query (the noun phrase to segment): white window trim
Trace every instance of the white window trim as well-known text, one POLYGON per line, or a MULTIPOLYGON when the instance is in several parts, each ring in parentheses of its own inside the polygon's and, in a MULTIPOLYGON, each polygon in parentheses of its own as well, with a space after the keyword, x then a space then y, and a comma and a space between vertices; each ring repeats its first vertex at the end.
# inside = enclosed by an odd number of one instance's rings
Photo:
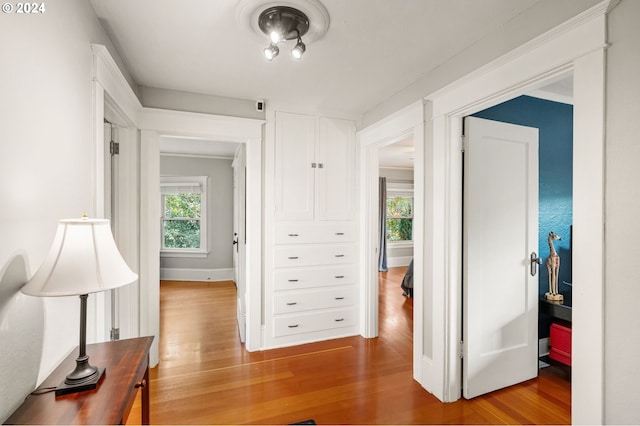
POLYGON ((392 248, 413 248, 414 246, 414 241, 412 240, 405 240, 401 241, 387 241, 387 247, 392 248))
POLYGON ((208 176, 160 176, 160 200, 162 213, 160 223, 160 242, 161 248, 160 253, 161 257, 192 258, 206 258, 209 253, 207 243, 207 207, 208 203, 207 198, 207 188, 208 176), (200 228, 200 248, 196 249, 163 248, 164 242, 162 227, 164 216, 164 195, 170 193, 163 191, 163 187, 181 187, 179 186, 192 187, 199 186, 201 195, 200 228))

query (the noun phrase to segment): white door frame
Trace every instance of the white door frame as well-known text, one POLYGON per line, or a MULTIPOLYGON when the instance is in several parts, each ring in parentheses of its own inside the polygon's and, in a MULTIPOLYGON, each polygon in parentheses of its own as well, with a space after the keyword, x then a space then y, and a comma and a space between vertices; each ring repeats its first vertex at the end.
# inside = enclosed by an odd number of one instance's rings
MULTIPOLYGON (((360 332, 363 337, 372 338, 378 336, 378 263, 379 241, 378 237, 379 157, 378 153, 380 149, 393 143, 399 139, 412 135, 414 142, 414 216, 413 225, 414 247, 414 259, 427 259, 424 255, 424 216, 425 212, 424 169, 424 147, 422 143, 424 139, 424 104, 419 101, 362 130, 357 133, 360 156, 360 244, 362 248, 360 256, 360 274, 363 284, 360 289, 360 332)), ((425 323, 415 318, 422 318, 422 304, 414 304, 414 360, 422 357, 423 337, 422 329, 425 323)), ((418 260, 414 265, 414 299, 423 297, 423 286, 424 262, 418 260)), ((418 363, 414 363, 414 377, 421 383, 419 376, 421 372, 415 368, 418 363)))
POLYGON ((158 342, 160 330, 159 313, 160 230, 161 228, 159 206, 160 192, 160 156, 159 141, 161 136, 185 136, 223 142, 245 143, 246 147, 245 157, 247 174, 246 179, 246 293, 247 330, 245 348, 250 351, 261 349, 262 283, 262 132, 263 120, 241 118, 148 108, 143 108, 138 115, 141 132, 141 273, 146 277, 141 283, 140 295, 141 313, 141 334, 156 336, 150 352, 150 365, 155 366, 158 362, 158 342))
MULTIPOLYGON (((92 113, 93 129, 94 166, 93 189, 93 216, 100 218, 105 217, 105 157, 104 118, 119 126, 121 156, 117 177, 119 190, 118 197, 118 209, 115 213, 115 219, 118 225, 114 238, 123 257, 132 270, 139 272, 139 249, 137 236, 139 227, 138 202, 138 151, 139 144, 137 128, 138 111, 143 107, 140 103, 105 46, 97 44, 90 44, 93 55, 93 109, 92 113)), ((119 290, 121 338, 139 336, 139 315, 138 294, 139 280, 119 290)), ((110 293, 97 293, 93 299, 95 304, 89 309, 91 317, 88 329, 90 341, 104 341, 109 339, 110 319, 110 293)))
POLYGON ((430 130, 425 141, 428 150, 443 154, 428 158, 427 169, 433 170, 433 181, 444 183, 439 193, 426 201, 441 206, 440 219, 433 222, 434 254, 434 268, 426 280, 432 280, 434 289, 432 301, 433 325, 432 335, 435 354, 443 354, 443 360, 434 369, 434 394, 444 401, 456 401, 460 396, 460 360, 459 355, 461 300, 461 187, 462 165, 460 153, 460 137, 463 117, 541 87, 565 75, 573 73, 574 87, 573 203, 574 233, 573 264, 573 326, 572 421, 576 423, 603 423, 603 345, 604 199, 604 81, 606 34, 606 1, 449 86, 427 97, 432 103, 433 111, 428 123, 430 130), (435 234, 440 229, 444 229, 444 234, 435 234))
MULTIPOLYGON (((572 73, 574 80, 573 222, 574 226, 573 271, 573 324, 572 422, 601 424, 603 420, 603 302, 604 260, 604 127, 606 23, 607 0, 446 87, 426 97, 424 104, 424 146, 416 136, 416 185, 416 194, 423 193, 425 197, 418 207, 423 208, 421 237, 415 240, 415 258, 422 257, 422 267, 414 278, 417 292, 414 296, 414 378, 426 389, 445 402, 459 400, 461 383, 459 350, 461 309, 462 189, 461 135, 463 117, 523 94, 572 73)), ((377 182, 371 182, 372 167, 377 161, 377 146, 412 126, 398 124, 409 121, 418 135, 421 130, 413 118, 414 109, 423 106, 422 101, 360 131, 361 178, 362 308, 361 320, 363 337, 373 337, 377 331, 377 303, 375 286, 377 218, 368 212, 378 210, 372 201, 377 199, 377 182)))

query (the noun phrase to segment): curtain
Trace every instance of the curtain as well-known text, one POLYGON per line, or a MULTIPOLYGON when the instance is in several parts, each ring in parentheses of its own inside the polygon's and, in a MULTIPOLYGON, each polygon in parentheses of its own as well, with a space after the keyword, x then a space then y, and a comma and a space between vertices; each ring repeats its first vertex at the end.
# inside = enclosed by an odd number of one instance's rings
POLYGON ((386 216, 387 190, 386 177, 379 177, 379 271, 384 272, 388 270, 387 265, 387 261, 386 216))

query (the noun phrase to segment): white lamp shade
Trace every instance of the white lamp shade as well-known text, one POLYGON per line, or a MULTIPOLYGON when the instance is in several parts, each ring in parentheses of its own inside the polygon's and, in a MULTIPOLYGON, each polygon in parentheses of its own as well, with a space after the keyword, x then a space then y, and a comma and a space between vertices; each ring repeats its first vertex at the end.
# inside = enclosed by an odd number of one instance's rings
POLYGON ((60 220, 55 238, 49 253, 38 270, 28 283, 20 291, 31 296, 51 297, 88 294, 108 290, 126 285, 135 281, 138 277, 128 266, 122 257, 114 241, 108 220, 102 219, 84 219, 60 220))

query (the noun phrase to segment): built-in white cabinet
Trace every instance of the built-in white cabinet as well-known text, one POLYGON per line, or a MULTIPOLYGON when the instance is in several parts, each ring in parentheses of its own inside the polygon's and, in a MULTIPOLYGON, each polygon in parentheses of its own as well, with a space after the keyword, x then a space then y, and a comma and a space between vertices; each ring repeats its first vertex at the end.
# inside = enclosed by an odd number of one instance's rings
POLYGON ((275 112, 275 219, 288 221, 337 220, 349 220, 353 218, 355 202, 354 192, 355 182, 355 126, 354 121, 286 112, 275 112))
POLYGON ((268 149, 266 161, 273 161, 272 192, 267 192, 267 205, 272 205, 273 213, 268 232, 265 268, 265 347, 287 346, 358 334, 358 260, 357 229, 355 218, 357 197, 355 191, 356 174, 355 141, 355 123, 351 120, 295 113, 275 111, 273 139, 266 140, 273 145, 268 149))

